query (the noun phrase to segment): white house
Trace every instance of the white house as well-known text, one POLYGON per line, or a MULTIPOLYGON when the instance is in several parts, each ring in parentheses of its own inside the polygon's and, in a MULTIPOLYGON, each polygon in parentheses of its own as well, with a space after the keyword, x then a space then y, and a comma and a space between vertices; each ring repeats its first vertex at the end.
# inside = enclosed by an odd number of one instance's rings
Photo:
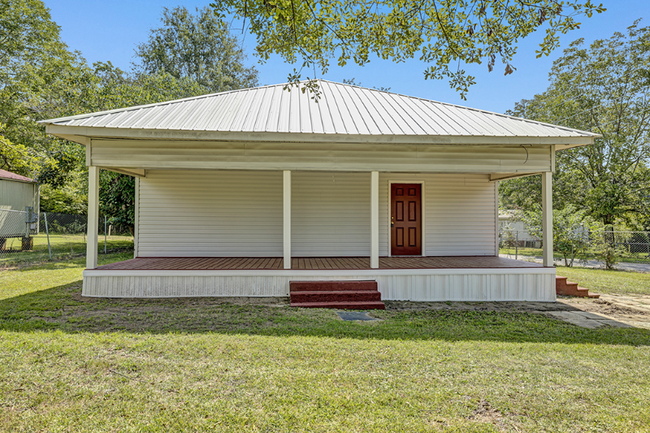
POLYGON ((290 280, 376 280, 383 299, 427 301, 454 300, 555 300, 555 270, 552 266, 551 205, 551 180, 556 150, 594 143, 595 134, 459 106, 320 80, 320 96, 281 84, 44 121, 50 134, 85 145, 90 177, 88 251, 83 290, 85 296, 126 297, 235 296, 288 296, 290 280), (535 174, 543 176, 545 220, 544 266, 498 258, 498 180, 535 174), (98 173, 99 168, 137 176, 135 259, 97 267, 97 221, 98 173))
POLYGON ((24 238, 21 244, 24 249, 30 249, 32 241, 30 235, 38 231, 39 193, 39 186, 37 182, 30 178, 0 169, 0 249, 5 248, 7 239, 12 238, 24 238))

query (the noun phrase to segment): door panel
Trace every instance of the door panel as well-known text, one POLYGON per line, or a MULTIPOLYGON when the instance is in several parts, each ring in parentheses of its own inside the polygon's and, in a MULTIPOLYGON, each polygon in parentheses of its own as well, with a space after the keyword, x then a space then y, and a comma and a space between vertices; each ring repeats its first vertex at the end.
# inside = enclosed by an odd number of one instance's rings
POLYGON ((391 255, 422 255, 421 241, 422 239, 421 204, 421 184, 391 184, 391 255))

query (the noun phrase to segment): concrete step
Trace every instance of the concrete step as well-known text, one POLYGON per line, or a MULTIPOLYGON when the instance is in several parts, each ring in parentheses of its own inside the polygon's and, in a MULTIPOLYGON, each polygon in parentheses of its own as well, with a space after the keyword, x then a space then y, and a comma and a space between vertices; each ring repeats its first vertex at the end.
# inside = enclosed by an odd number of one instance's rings
POLYGON ((332 302, 365 301, 381 301, 381 294, 376 290, 338 290, 336 291, 298 291, 290 293, 291 302, 332 302))
POLYGON ((296 302, 298 303, 291 302, 291 307, 308 308, 321 308, 344 309, 364 310, 371 309, 379 309, 384 310, 385 306, 383 302, 379 301, 348 301, 346 302, 296 302))
POLYGON ((376 291, 378 288, 376 281, 368 280, 335 280, 331 281, 290 281, 290 292, 307 291, 341 291, 346 290, 359 291, 363 290, 376 291))

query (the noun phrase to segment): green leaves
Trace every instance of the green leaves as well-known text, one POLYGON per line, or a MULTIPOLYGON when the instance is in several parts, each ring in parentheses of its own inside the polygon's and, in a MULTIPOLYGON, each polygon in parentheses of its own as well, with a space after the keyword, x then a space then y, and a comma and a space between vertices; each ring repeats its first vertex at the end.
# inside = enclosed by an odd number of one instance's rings
MULTIPOLYGON (((218 0, 210 4, 217 16, 222 18, 229 14, 241 19, 257 39, 256 51, 262 60, 267 60, 271 54, 277 54, 290 63, 301 62, 304 68, 317 68, 325 74, 333 58, 340 67, 351 61, 364 66, 374 57, 400 62, 416 58, 427 64, 423 73, 427 79, 448 79, 452 88, 457 89, 463 98, 476 79, 463 70, 463 65, 487 63, 488 70, 492 70, 498 58, 503 63, 506 76, 515 69, 511 62, 517 50, 516 43, 540 28, 546 29, 546 36, 540 44, 539 56, 548 54, 558 46, 557 32, 564 33, 579 27, 576 17, 603 12, 605 7, 590 2, 547 0, 522 1, 448 0, 386 0, 376 1, 354 0, 218 0)), ((301 79, 299 75, 289 79, 301 79)))
MULTIPOLYGON (((590 216, 606 225, 629 223, 639 229, 650 228, 650 167, 650 85, 647 72, 650 68, 650 27, 638 28, 638 22, 627 29, 627 34, 617 33, 607 40, 597 40, 586 48, 582 39, 574 42, 555 63, 550 74, 551 83, 547 91, 529 100, 521 100, 511 113, 518 116, 598 133, 602 135, 593 145, 557 152, 557 171, 554 177, 554 205, 557 210, 571 204, 587 211, 590 216)), ((502 203, 507 207, 531 208, 531 197, 538 196, 536 180, 518 179, 502 183, 502 203)))
POLYGON ((223 21, 206 8, 193 15, 184 7, 179 6, 171 10, 163 8, 162 27, 151 30, 148 43, 139 44, 135 54, 141 61, 135 66, 139 75, 148 75, 167 74, 179 80, 190 80, 208 90, 204 93, 212 93, 248 87, 257 86, 257 71, 254 67, 246 68, 243 63, 245 56, 237 38, 231 35, 223 21))

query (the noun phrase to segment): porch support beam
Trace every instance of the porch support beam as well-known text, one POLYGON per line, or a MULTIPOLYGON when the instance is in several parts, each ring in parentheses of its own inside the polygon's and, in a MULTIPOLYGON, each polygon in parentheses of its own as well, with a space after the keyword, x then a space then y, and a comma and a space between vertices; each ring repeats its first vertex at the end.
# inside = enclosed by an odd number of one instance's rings
POLYGON ((89 173, 88 200, 87 241, 86 256, 86 269, 93 269, 97 268, 98 242, 98 215, 99 211, 98 207, 99 185, 99 168, 95 166, 91 166, 87 168, 89 173))
POLYGON ((548 267, 552 267, 554 263, 553 258, 553 226, 552 191, 552 172, 544 172, 542 175, 542 204, 543 248, 543 266, 548 267))
POLYGON ((283 173, 283 255, 284 269, 291 269, 291 170, 284 170, 283 173))
POLYGON ((370 264, 371 269, 379 269, 379 171, 372 171, 371 174, 371 240, 370 245, 371 247, 370 264))

